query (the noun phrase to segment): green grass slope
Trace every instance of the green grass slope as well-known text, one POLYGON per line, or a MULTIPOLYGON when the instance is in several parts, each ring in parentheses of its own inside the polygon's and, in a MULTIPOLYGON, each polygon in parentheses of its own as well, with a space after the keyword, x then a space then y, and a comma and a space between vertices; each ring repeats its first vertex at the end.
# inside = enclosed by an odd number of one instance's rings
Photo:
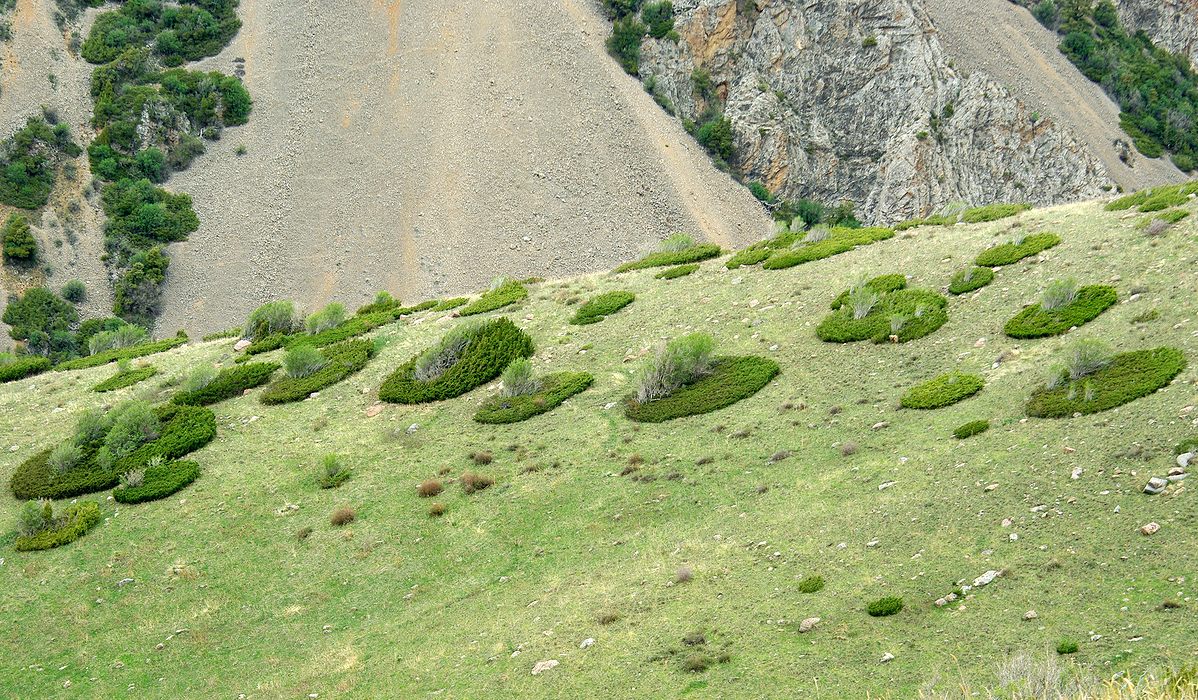
MULTIPOLYGON (((1173 445, 1195 434, 1198 233, 1192 217, 1153 237, 1136 228, 1139 216, 1082 203, 983 224, 911 229, 885 241, 785 271, 725 268, 726 257, 704 262, 696 273, 664 282, 653 269, 529 285, 529 298, 501 311, 536 340, 536 373, 589 372, 594 386, 532 421, 488 426, 471 420, 497 381, 448 402, 378 406, 377 391, 385 377, 460 321, 449 312, 426 311, 370 332, 383 346, 361 371, 299 403, 265 407, 257 389, 214 406, 219 436, 192 455, 202 474, 192 485, 161 501, 126 506, 97 493, 104 521, 76 543, 44 552, 14 552, 18 504, 6 488, 0 492, 0 697, 456 698, 913 697, 932 679, 994 687, 1000 662, 1018 651, 1041 656, 1067 637, 1081 645, 1063 664, 1099 678, 1182 666, 1198 654, 1198 506, 1187 481, 1156 497, 1140 493, 1148 477, 1169 472, 1173 445), (903 272, 912 287, 945 291, 953 274, 993 244, 1044 229, 1060 234, 1061 245, 998 271, 992 285, 948 301, 948 323, 927 337, 901 344, 831 344, 814 335, 833 298, 858 278, 903 272), (658 424, 634 424, 621 410, 641 358, 662 340, 697 330, 712 334, 720 355, 766 357, 782 372, 759 392, 726 409, 658 424), (1071 341, 1103 338, 1118 352, 1171 345, 1185 352, 1191 363, 1170 386, 1118 409, 1076 418, 1027 418, 1024 404, 1071 341), (1117 287, 1122 302, 1076 332, 1019 342, 1003 336, 1002 325, 1049 282, 1065 275, 1117 287), (953 370, 982 376, 986 387, 966 401, 929 412, 899 409, 903 391, 953 370), (572 326, 573 300, 617 290, 635 292, 637 302, 599 324, 572 326), (337 489, 320 489, 321 459, 337 453, 352 477, 337 489), (1004 575, 943 608, 934 602, 993 569, 1004 575), (903 598, 901 612, 871 618, 866 606, 889 595, 903 598), (961 441, 952 430, 979 418, 990 420, 990 430, 961 441), (491 487, 467 494, 461 479, 467 471, 495 479, 491 487), (335 528, 329 518, 341 506, 356 510, 354 522, 335 528), (439 479, 445 492, 421 499, 417 485, 439 479), (799 580, 822 576, 824 589, 804 595, 799 580), (822 620, 804 635, 798 624, 811 616, 822 620), (534 665, 551 659, 557 666, 533 676, 534 665), (1138 530, 1151 521, 1161 526, 1151 537, 1138 530)), ((156 355, 160 376, 104 396, 90 391, 112 368, 49 373, 0 386, 0 478, 5 484, 22 461, 68 437, 76 417, 89 408, 133 396, 169 401, 175 381, 200 363, 233 364, 232 340, 219 340, 156 355)))

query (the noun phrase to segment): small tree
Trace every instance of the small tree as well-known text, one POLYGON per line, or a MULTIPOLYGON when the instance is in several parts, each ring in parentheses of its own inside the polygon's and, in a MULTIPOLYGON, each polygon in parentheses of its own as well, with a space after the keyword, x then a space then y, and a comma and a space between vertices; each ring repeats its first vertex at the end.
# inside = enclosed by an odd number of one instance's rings
POLYGON ((259 340, 274 333, 290 334, 294 329, 296 325, 294 305, 291 301, 278 300, 263 304, 251 313, 243 327, 243 337, 252 340, 259 340))
POLYGON ((64 285, 61 291, 61 296, 68 301, 76 304, 86 300, 86 289, 84 283, 79 280, 71 280, 64 285))
POLYGON ((284 360, 285 371, 291 378, 300 378, 310 376, 324 367, 328 362, 327 358, 316 348, 309 345, 302 344, 287 351, 284 360))
POLYGON ((313 335, 340 325, 346 319, 347 313, 345 308, 342 304, 334 302, 329 304, 322 309, 310 315, 306 321, 306 326, 308 333, 313 335))
POLYGON ((13 213, 7 220, 3 230, 3 255, 6 261, 23 263, 35 260, 38 252, 37 242, 31 231, 27 219, 22 215, 13 213))

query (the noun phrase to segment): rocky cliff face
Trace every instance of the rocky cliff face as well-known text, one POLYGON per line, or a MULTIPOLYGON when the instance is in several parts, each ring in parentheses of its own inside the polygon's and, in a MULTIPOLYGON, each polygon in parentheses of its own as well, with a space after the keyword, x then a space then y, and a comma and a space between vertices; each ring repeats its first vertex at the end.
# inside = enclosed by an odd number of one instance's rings
POLYGON ((926 214, 950 202, 986 203, 1004 201, 1046 204, 1100 196, 1111 184, 1103 167, 1068 130, 1026 108, 1003 87, 982 74, 965 75, 954 69, 942 50, 931 22, 916 0, 677 0, 674 4, 679 41, 648 39, 642 48, 640 71, 643 80, 652 76, 658 93, 670 99, 682 117, 697 119, 712 102, 721 102, 734 130, 735 154, 732 165, 746 179, 763 181, 772 191, 787 197, 810 197, 828 203, 853 200, 863 221, 890 222, 926 214), (691 76, 698 70, 710 73, 716 94, 707 99, 700 95, 691 76))
POLYGON ((1121 19, 1125 25, 1137 29, 1142 29, 1158 44, 1172 51, 1184 54, 1190 57, 1192 63, 1198 66, 1198 0, 1117 0, 1121 19))

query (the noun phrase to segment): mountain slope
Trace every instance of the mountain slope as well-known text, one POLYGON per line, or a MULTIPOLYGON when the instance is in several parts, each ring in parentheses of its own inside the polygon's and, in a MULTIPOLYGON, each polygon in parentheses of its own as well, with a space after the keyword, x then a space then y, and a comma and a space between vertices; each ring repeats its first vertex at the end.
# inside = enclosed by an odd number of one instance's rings
POLYGON ((309 1, 300 13, 288 1, 244 0, 239 11, 245 26, 226 52, 199 65, 230 70, 243 57, 246 83, 255 100, 254 118, 170 184, 192 194, 203 226, 188 242, 171 247, 173 259, 161 327, 209 331, 284 291, 308 306, 335 298, 357 304, 382 287, 411 298, 475 289, 496 275, 562 275, 610 265, 677 231, 729 244, 758 239, 769 230, 765 214, 749 194, 711 166, 707 158, 604 53, 602 26, 590 7, 574 1, 548 4, 514 0, 488 4, 377 1, 348 8, 309 1), (248 149, 242 158, 232 155, 241 143, 248 149))
MULTIPOLYGON (((445 312, 417 314, 373 332, 384 345, 360 373, 302 403, 264 407, 256 390, 216 406, 218 438, 193 455, 203 469, 197 482, 167 500, 130 506, 101 501, 105 522, 69 547, 38 553, 14 553, 10 525, 0 531, 0 614, 6 622, 0 695, 19 697, 418 697, 653 697, 912 697, 931 684, 958 697, 998 684, 999 664, 1023 652, 1040 659, 1063 638, 1080 642, 1080 652, 1059 663, 1089 678, 1181 666, 1198 653, 1191 618, 1197 596, 1193 488, 1184 481, 1158 497, 1141 493, 1145 481, 1174 465, 1172 445, 1195 434, 1198 291, 1194 276, 1195 203, 1187 219, 1155 237, 1137 228, 1144 214, 1107 212, 1094 202, 1036 211, 989 224, 916 228, 875 244, 785 271, 724 268, 725 257, 668 283, 646 272, 594 275, 534 285, 528 301, 502 312, 536 339, 536 372, 575 370, 593 373, 595 385, 550 413, 506 427, 475 424, 471 416, 495 385, 440 403, 376 408, 375 393, 388 374, 460 321, 445 312), (1057 231, 1062 244, 997 272, 992 285, 949 301, 947 324, 933 335, 907 344, 825 344, 814 333, 836 295, 858 277, 902 272, 911 286, 940 290, 983 249, 1020 233, 1057 231), (783 372, 759 393, 725 410, 661 424, 633 424, 620 412, 640 357, 664 338, 698 330, 713 334, 720 354, 769 356, 783 372), (1023 402, 1077 338, 1105 339, 1120 351, 1169 345, 1185 351, 1192 365, 1165 389, 1115 410, 1075 419, 1027 418, 1023 402), (1003 322, 1064 276, 1117 287, 1120 303, 1077 331, 1052 339, 1015 341, 1002 336, 1003 322), (953 369, 978 373, 987 384, 978 396, 934 412, 896 408, 905 389, 953 369), (631 305, 594 326, 569 326, 579 300, 623 288, 638 295, 631 305), (322 455, 338 452, 353 477, 335 491, 316 485, 322 455), (937 608, 936 600, 992 570, 1005 573, 956 604, 937 608), (869 617, 866 604, 890 595, 903 597, 904 609, 893 617, 869 617), (492 487, 468 496, 459 481, 468 470, 496 478, 492 487), (980 417, 992 421, 989 432, 958 442, 952 429, 980 417), (357 509, 356 522, 337 529, 328 517, 340 505, 357 509), (416 484, 440 478, 447 490, 436 499, 419 498, 416 484), (801 594, 797 582, 810 574, 824 577, 824 590, 801 594), (799 634, 799 620, 821 617, 813 632, 799 634), (429 517, 429 501, 445 503, 445 515, 429 517), (533 676, 534 665, 551 659, 558 667, 533 676), (1138 532, 1149 521, 1161 526, 1152 537, 1138 532)), ((147 358, 162 374, 112 396, 91 391, 114 367, 48 374, 0 387, 0 483, 31 455, 66 438, 85 409, 135 396, 165 400, 178 378, 207 362, 233 365, 232 339, 196 344, 147 358)), ((17 505, 6 487, 0 495, 0 522, 12 523, 17 505)))
POLYGON ((947 0, 923 0, 946 48, 962 68, 987 72, 1008 87, 1031 108, 1068 127, 1100 161, 1113 180, 1128 191, 1182 180, 1185 176, 1167 158, 1149 159, 1136 152, 1129 137, 1119 128, 1119 108, 1104 92, 1102 87, 1090 81, 1057 49, 1060 38, 1039 24, 1029 12, 1006 0, 980 0, 964 3, 947 0), (1130 166, 1121 159, 1121 155, 1129 156, 1130 166))

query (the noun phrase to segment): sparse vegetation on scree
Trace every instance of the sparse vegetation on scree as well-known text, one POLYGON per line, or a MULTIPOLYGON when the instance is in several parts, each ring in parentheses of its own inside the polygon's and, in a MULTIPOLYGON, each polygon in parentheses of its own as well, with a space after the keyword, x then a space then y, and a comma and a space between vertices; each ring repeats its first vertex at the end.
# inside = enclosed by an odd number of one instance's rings
MULTIPOLYGON (((599 688, 616 697, 722 696, 969 697, 1060 685, 1094 690, 1118 672, 1135 684, 1192 683, 1195 532, 1186 471, 1198 438, 1192 347, 1198 308, 1192 294, 1194 216, 1152 233, 1134 216, 1092 202, 880 237, 793 268, 736 265, 692 240, 674 240, 631 269, 554 282, 500 282, 480 296, 407 306, 386 294, 356 312, 273 303, 207 342, 150 341, 144 330, 103 322, 42 339, 43 356, 0 355, 0 521, 0 610, 13 633, 3 636, 0 687, 15 697, 158 695, 166 697, 311 696, 589 697, 599 688), (1096 314, 1077 306, 1091 287, 1113 288, 1117 301, 1096 314), (1010 338, 1003 329, 1031 301, 1044 313, 1024 319, 1037 337, 1010 338), (942 297, 969 269, 993 279, 967 293, 942 297), (663 281, 657 261, 697 266, 700 272, 663 281), (600 323, 571 324, 588 299, 600 323), (457 314, 483 298, 488 309, 465 319, 457 314), (92 353, 59 364, 70 344, 92 353), (1078 330, 1040 334, 1089 315, 1078 330)), ((23 318, 60 323, 74 308, 31 290, 17 307, 23 318)), ((815 228, 763 257, 823 245, 839 230, 815 228)))

